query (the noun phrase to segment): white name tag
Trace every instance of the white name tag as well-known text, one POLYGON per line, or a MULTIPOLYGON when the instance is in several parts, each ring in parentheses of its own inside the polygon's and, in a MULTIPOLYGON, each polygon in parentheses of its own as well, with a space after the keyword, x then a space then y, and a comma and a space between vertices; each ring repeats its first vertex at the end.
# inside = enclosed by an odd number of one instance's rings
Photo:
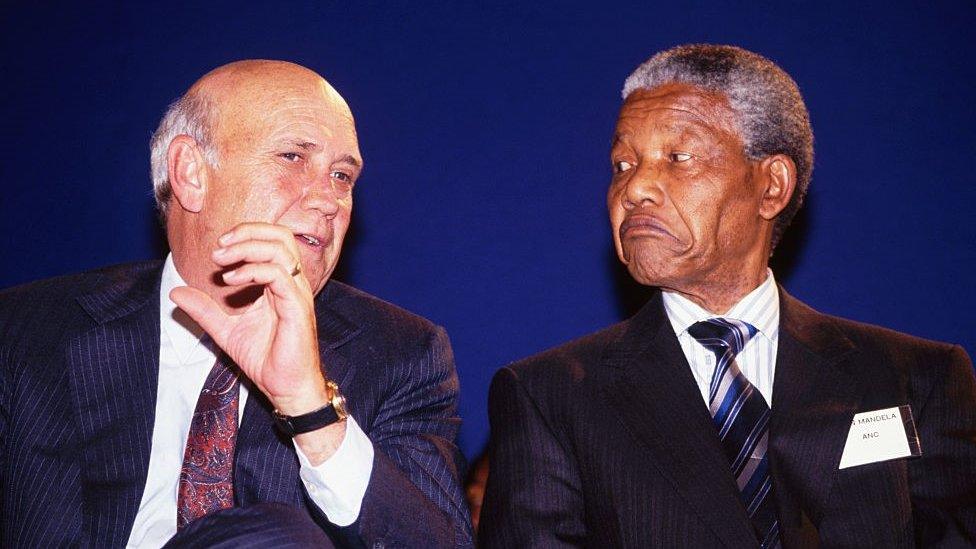
POLYGON ((854 416, 840 463, 839 469, 912 456, 921 456, 921 451, 910 405, 859 413, 854 416))

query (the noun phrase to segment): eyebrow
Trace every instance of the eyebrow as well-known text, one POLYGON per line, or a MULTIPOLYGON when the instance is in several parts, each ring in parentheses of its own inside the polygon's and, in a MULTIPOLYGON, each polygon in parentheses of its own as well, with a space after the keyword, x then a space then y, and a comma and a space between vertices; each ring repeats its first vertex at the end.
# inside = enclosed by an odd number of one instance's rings
MULTIPOLYGON (((690 135, 698 138, 703 133, 699 123, 694 123, 683 126, 670 123, 655 123, 650 127, 655 131, 671 135, 690 135)), ((615 146, 622 141, 633 137, 629 131, 615 133, 611 140, 611 147, 615 146)))
POLYGON ((297 139, 286 139, 281 142, 288 145, 297 147, 305 151, 312 151, 317 150, 322 147, 316 143, 308 141, 297 139))
MULTIPOLYGON (((309 141, 293 140, 288 143, 300 148, 305 151, 316 151, 322 148, 319 144, 309 141)), ((352 155, 347 154, 337 159, 336 163, 347 163, 357 168, 361 168, 362 162, 352 155)))
POLYGON ((352 165, 357 168, 360 168, 362 164, 361 161, 351 155, 347 154, 337 159, 336 163, 347 163, 352 165))

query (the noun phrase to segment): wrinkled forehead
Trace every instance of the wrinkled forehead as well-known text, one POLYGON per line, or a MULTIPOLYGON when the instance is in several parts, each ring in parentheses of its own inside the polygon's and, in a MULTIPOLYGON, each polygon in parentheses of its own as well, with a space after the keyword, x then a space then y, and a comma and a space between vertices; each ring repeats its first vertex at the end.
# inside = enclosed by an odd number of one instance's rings
POLYGON ((215 99, 218 111, 217 136, 222 145, 233 148, 236 143, 244 145, 251 141, 272 140, 285 138, 304 139, 314 142, 329 141, 341 148, 353 148, 357 147, 354 119, 345 101, 327 82, 319 78, 279 81, 251 80, 220 91, 215 99))
POLYGON ((684 84, 668 84, 649 89, 638 89, 628 96, 621 109, 617 123, 617 135, 640 133, 665 134, 690 134, 714 133, 729 134, 739 139, 739 131, 736 114, 723 94, 684 84))

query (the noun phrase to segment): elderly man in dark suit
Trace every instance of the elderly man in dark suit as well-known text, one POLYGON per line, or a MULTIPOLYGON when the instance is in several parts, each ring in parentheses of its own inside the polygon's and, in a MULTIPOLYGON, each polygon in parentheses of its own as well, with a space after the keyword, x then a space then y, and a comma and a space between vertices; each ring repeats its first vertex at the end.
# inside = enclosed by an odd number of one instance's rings
POLYGON ((634 318, 503 369, 495 376, 490 393, 490 471, 480 530, 484 547, 575 546, 608 547, 854 547, 971 546, 976 543, 976 390, 971 362, 960 347, 928 341, 818 313, 777 287, 767 259, 802 202, 811 176, 813 139, 806 109, 794 81, 771 61, 737 47, 696 45, 675 48, 654 56, 628 77, 611 153, 612 176, 607 202, 618 255, 636 281, 659 289, 634 318))
POLYGON ((457 378, 446 332, 425 320, 331 279, 350 220, 353 187, 363 168, 352 116, 342 97, 322 78, 308 69, 283 61, 243 61, 221 67, 202 78, 166 113, 151 143, 154 187, 172 253, 164 261, 122 265, 13 288, 0 293, 0 545, 7 547, 89 546, 93 547, 226 546, 470 546, 470 526, 458 482, 460 457, 455 446, 457 378))

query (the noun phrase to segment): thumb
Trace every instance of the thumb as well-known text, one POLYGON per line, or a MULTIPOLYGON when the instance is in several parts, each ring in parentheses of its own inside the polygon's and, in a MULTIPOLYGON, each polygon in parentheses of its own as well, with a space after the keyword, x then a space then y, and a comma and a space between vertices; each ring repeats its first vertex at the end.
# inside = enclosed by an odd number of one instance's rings
POLYGON ((230 318, 210 296, 201 290, 185 286, 174 288, 170 293, 170 298, 176 305, 190 316, 214 341, 217 345, 223 348, 229 330, 231 325, 230 318))

